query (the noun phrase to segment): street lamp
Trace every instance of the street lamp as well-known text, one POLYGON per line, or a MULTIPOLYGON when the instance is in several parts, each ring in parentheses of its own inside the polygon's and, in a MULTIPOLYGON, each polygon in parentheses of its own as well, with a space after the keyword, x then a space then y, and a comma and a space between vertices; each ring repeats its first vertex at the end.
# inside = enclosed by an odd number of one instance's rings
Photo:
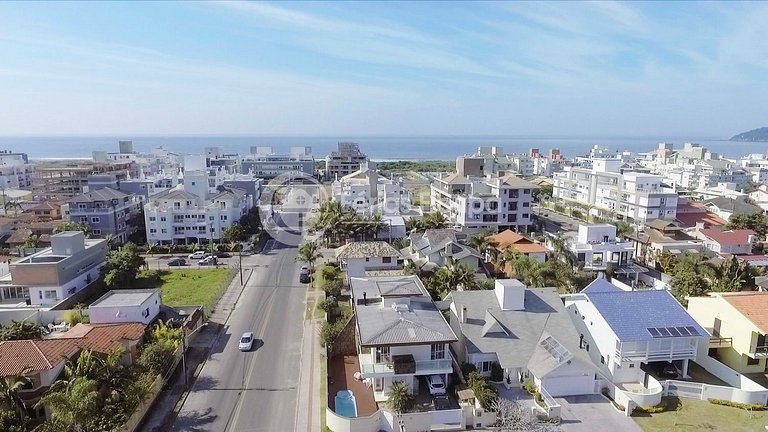
POLYGON ((207 326, 209 322, 205 322, 196 329, 189 334, 187 334, 186 329, 183 325, 182 328, 182 364, 184 379, 184 383, 186 389, 188 385, 188 380, 186 362, 186 354, 187 346, 186 342, 187 338, 192 336, 203 328, 207 326))

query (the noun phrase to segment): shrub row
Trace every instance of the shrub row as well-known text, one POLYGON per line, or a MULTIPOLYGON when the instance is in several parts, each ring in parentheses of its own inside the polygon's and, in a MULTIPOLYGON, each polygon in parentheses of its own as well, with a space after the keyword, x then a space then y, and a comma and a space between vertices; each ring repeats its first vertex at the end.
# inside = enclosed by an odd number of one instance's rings
POLYGON ((727 406, 746 410, 757 411, 762 411, 767 409, 767 407, 763 405, 757 404, 748 404, 717 399, 711 399, 711 398, 707 400, 712 404, 727 406))

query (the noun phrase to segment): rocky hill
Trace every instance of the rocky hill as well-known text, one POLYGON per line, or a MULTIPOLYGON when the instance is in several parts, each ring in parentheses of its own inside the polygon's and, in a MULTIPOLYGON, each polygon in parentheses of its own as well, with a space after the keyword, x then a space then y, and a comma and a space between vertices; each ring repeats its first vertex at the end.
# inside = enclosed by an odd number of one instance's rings
POLYGON ((730 138, 730 141, 735 141, 758 142, 768 142, 768 127, 762 127, 757 129, 756 129, 736 135, 730 138))

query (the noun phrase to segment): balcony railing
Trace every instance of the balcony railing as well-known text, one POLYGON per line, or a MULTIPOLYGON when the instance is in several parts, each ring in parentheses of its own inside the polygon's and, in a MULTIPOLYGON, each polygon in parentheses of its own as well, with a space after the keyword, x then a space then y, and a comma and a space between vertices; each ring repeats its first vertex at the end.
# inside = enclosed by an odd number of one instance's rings
MULTIPOLYGON (((395 366, 393 362, 386 362, 374 363, 371 354, 360 354, 359 359, 361 371, 364 375, 389 374, 395 375, 395 366)), ((415 374, 421 374, 434 371, 449 372, 452 368, 452 360, 450 354, 446 353, 446 359, 418 361, 415 362, 415 374)))
POLYGON ((768 345, 764 345, 760 346, 756 346, 752 351, 753 354, 757 357, 764 357, 768 356, 768 345))
POLYGON ((680 359, 688 357, 693 358, 695 357, 697 353, 695 348, 692 347, 688 349, 666 350, 633 351, 623 352, 616 350, 615 353, 615 359, 623 361, 634 361, 641 360, 654 361, 680 359))
POLYGON ((732 337, 727 337, 711 336, 709 339, 709 343, 708 348, 727 348, 732 346, 732 337))

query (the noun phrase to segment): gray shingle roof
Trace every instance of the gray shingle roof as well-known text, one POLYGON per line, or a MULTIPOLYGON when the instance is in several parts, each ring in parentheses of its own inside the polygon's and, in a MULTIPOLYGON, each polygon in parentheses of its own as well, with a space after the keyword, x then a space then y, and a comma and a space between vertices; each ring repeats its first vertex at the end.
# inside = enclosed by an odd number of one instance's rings
POLYGON ((399 251, 385 241, 371 241, 367 242, 351 242, 336 249, 336 259, 350 259, 372 257, 400 257, 401 255, 399 251))
POLYGON ((350 278, 355 315, 361 346, 426 344, 441 342, 452 342, 458 340, 441 313, 437 308, 421 282, 417 276, 397 276, 391 277, 350 278), (408 308, 394 309, 391 303, 409 304, 408 308), (367 300, 363 301, 364 293, 367 300))
POLYGON ((151 198, 152 201, 158 201, 162 199, 172 199, 193 200, 197 200, 199 197, 195 194, 191 193, 179 188, 175 188, 162 192, 156 195, 151 198))
POLYGON ((110 201, 114 199, 122 200, 129 195, 119 191, 106 187, 94 191, 81 194, 74 197, 69 200, 70 203, 77 203, 101 201, 110 201))
POLYGON ((621 342, 654 340, 647 328, 662 327, 694 327, 702 337, 709 335, 687 312, 673 296, 666 290, 626 291, 618 289, 612 290, 606 285, 612 285, 603 279, 596 279, 582 291, 608 324, 621 342))
POLYGON ((721 210, 729 211, 738 214, 752 214, 762 212, 762 209, 758 206, 749 203, 741 199, 736 199, 724 197, 717 197, 704 201, 707 206, 711 205, 716 207, 721 210))
POLYGON ((589 360, 583 350, 578 348, 579 337, 557 292, 552 288, 526 288, 524 296, 525 310, 501 310, 495 291, 491 290, 469 291, 455 291, 450 294, 451 301, 455 304, 456 311, 466 306, 467 318, 466 323, 459 323, 469 353, 496 353, 502 368, 519 368, 528 367, 538 343, 545 333, 552 336, 569 351, 589 364, 589 360), (488 325, 491 318, 495 321, 488 325))

